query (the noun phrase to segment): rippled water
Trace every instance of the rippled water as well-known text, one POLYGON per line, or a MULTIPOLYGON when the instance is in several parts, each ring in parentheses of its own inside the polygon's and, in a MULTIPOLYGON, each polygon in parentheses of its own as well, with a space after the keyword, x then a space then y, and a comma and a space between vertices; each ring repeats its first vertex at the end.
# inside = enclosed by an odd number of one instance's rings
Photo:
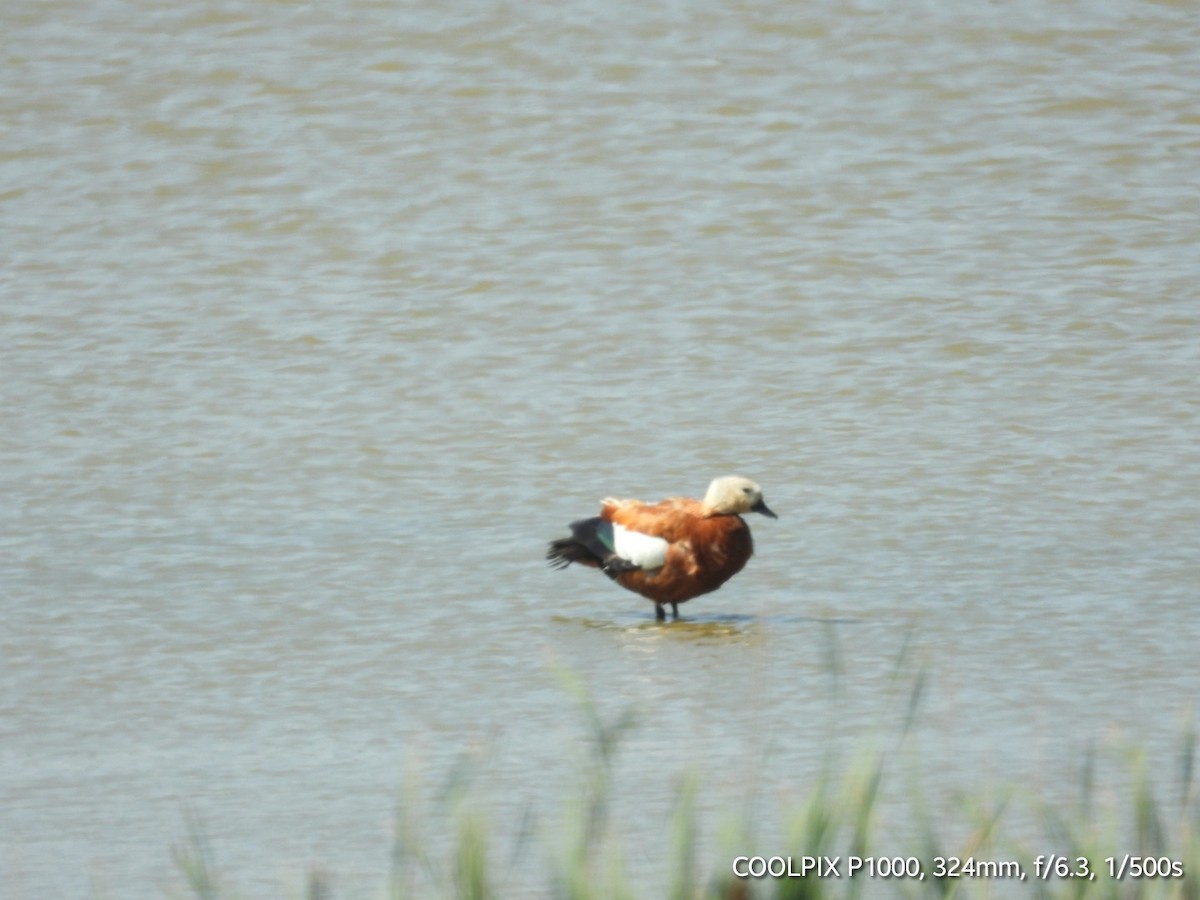
MULTIPOLYGON (((1200 22, 1190 4, 626 4, 556 6, 231 3, 172 7, 114 2, 9 4, 0 13, 5 80, 0 96, 0 397, 0 610, 0 861, 5 897, 159 896, 179 883, 168 850, 195 811, 239 897, 295 893, 309 865, 321 865, 347 895, 375 896, 386 875, 394 808, 409 782, 433 790, 464 757, 503 854, 527 809, 548 827, 579 782, 585 727, 562 670, 575 672, 608 715, 640 711, 618 762, 616 807, 632 844, 626 863, 652 897, 679 773, 697 771, 711 811, 800 799, 830 745, 854 746, 899 729, 916 666, 929 675, 911 740, 938 794, 1008 780, 1054 796, 1090 741, 1126 737, 1165 755, 1197 701, 1200 580, 1200 255, 1200 22), (759 557, 722 591, 684 606, 685 622, 656 626, 650 605, 590 572, 546 570, 543 545, 607 495, 699 494, 712 476, 734 471, 759 479, 779 521, 753 521, 759 557)), ((509 875, 513 891, 542 889, 542 849, 509 875)))

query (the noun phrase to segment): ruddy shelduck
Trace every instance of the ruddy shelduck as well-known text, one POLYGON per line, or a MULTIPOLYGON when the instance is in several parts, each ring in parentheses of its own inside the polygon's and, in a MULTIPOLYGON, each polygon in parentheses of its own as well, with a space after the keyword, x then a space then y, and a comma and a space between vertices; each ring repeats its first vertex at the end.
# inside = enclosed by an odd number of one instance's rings
POLYGON ((605 498, 598 517, 576 521, 569 526, 573 536, 550 542, 547 558, 552 567, 565 568, 573 562, 598 568, 623 587, 654 601, 657 620, 664 621, 666 604, 678 620, 678 604, 718 589, 744 567, 753 553, 752 532, 740 515, 751 511, 778 518, 765 504, 760 486, 747 478, 728 476, 713 480, 703 500, 674 496, 651 505, 635 499, 605 498))

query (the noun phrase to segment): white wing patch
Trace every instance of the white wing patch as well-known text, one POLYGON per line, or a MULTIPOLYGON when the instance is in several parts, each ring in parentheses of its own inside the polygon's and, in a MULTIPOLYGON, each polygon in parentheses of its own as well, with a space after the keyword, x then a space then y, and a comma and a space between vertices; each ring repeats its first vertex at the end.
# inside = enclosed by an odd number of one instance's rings
POLYGON ((617 555, 645 570, 655 570, 663 566, 669 545, 665 539, 630 530, 614 522, 614 548, 617 555))

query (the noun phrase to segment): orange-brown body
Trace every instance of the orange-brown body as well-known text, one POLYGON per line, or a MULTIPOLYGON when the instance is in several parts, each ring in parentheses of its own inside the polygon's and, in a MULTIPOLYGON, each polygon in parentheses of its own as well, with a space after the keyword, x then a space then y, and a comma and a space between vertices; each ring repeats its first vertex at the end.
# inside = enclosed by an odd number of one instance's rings
POLYGON ((604 499, 599 516, 571 523, 571 536, 551 541, 546 557, 552 567, 565 568, 573 562, 599 569, 622 586, 656 603, 656 616, 662 621, 666 604, 677 618, 679 604, 717 589, 744 568, 754 551, 750 529, 740 514, 754 511, 775 519, 775 514, 766 506, 758 484, 738 476, 727 476, 713 480, 703 501, 677 496, 650 505, 638 500, 604 499))
POLYGON ((669 498, 655 504, 645 504, 635 500, 606 500, 601 509, 601 517, 630 530, 665 539, 669 544, 663 566, 653 571, 636 570, 615 574, 615 580, 622 586, 660 604, 678 604, 715 590, 744 568, 753 553, 753 543, 749 527, 740 515, 707 513, 700 501, 689 498, 669 498))

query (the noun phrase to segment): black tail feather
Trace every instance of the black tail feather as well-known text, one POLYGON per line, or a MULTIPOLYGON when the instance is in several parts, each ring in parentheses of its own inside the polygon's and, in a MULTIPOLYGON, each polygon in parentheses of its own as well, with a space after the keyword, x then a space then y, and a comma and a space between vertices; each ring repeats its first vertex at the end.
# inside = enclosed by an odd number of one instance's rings
POLYGON ((560 539, 550 542, 546 557, 549 564, 552 568, 560 569, 565 568, 573 562, 595 567, 601 564, 587 548, 580 544, 573 537, 560 539))
POLYGON ((605 567, 616 558, 613 552, 612 524, 601 517, 595 517, 590 519, 580 520, 571 523, 572 536, 550 542, 546 558, 553 568, 565 568, 573 562, 593 567, 605 567))

